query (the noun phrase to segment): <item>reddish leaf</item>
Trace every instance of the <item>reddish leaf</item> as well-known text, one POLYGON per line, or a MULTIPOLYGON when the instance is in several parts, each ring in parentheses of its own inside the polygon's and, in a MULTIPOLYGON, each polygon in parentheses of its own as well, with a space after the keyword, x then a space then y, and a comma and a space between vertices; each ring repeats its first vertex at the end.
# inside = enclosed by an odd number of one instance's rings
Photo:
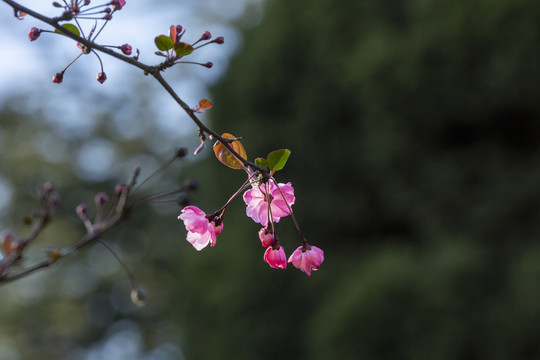
POLYGON ((213 107, 213 103, 210 101, 206 99, 203 99, 199 101, 199 106, 202 110, 203 109, 207 110, 213 107))
MULTIPOLYGON (((219 142, 216 142, 213 147, 217 159, 225 165, 233 169, 242 169, 243 165, 241 161, 227 149, 224 145, 219 142)), ((246 152, 243 146, 240 141, 237 140, 230 143, 229 144, 239 155, 245 159, 247 158, 246 152)), ((228 133, 223 133, 222 137, 230 139, 236 139, 236 137, 228 133)))

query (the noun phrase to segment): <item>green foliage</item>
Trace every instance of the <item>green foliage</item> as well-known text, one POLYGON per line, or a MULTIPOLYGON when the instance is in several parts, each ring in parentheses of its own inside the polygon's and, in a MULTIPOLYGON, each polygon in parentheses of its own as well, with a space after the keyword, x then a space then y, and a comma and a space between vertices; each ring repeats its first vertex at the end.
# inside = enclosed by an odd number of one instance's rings
POLYGON ((174 44, 173 40, 169 37, 165 35, 160 35, 155 38, 154 41, 157 48, 162 51, 166 51, 172 49, 174 45, 174 44))
MULTIPOLYGON (((78 29, 75 25, 71 24, 67 23, 69 24, 64 24, 61 26, 68 30, 76 34, 76 35, 80 35, 80 33, 78 29)), ((60 34, 64 34, 62 32, 56 29, 55 28, 55 32, 60 34)))
POLYGON ((272 173, 283 169, 291 153, 291 151, 286 149, 280 149, 282 150, 277 150, 270 153, 267 157, 267 165, 269 169, 270 169, 272 173))
POLYGON ((174 50, 177 56, 177 58, 179 58, 183 56, 188 55, 192 53, 194 49, 193 48, 190 44, 180 42, 174 44, 174 50))

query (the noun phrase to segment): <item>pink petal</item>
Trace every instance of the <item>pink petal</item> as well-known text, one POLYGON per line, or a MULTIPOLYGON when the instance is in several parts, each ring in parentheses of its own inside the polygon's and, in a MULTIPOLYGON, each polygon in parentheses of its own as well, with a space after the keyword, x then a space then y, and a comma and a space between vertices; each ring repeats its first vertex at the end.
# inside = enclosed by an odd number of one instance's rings
POLYGON ((211 236, 209 232, 201 234, 198 233, 188 232, 187 237, 187 241, 191 243, 197 251, 199 251, 206 247, 210 242, 211 238, 211 236))

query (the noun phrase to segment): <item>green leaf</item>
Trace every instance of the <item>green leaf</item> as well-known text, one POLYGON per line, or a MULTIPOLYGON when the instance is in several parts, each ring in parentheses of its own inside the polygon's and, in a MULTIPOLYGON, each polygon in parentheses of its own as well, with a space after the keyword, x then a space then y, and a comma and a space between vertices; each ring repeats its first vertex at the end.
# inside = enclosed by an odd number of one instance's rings
POLYGON ((194 49, 193 48, 191 45, 186 43, 181 42, 179 43, 174 44, 174 51, 176 52, 177 56, 177 58, 188 55, 192 53, 194 49))
POLYGON ((268 167, 268 161, 266 159, 262 158, 259 158, 255 159, 255 164, 261 166, 268 167))
POLYGON ((282 150, 277 150, 270 153, 267 158, 268 165, 267 165, 271 171, 271 173, 273 173, 282 169, 283 169, 291 153, 290 150, 286 149, 280 149, 282 150))
POLYGON ((162 51, 166 51, 172 49, 174 45, 173 40, 169 37, 164 35, 160 35, 155 38, 155 43, 157 48, 162 51))
MULTIPOLYGON (((61 26, 68 30, 80 36, 80 33, 78 29, 75 25, 71 24, 68 23, 61 26)), ((57 29, 56 28, 55 32, 60 34, 65 35, 65 34, 60 31, 57 29)))

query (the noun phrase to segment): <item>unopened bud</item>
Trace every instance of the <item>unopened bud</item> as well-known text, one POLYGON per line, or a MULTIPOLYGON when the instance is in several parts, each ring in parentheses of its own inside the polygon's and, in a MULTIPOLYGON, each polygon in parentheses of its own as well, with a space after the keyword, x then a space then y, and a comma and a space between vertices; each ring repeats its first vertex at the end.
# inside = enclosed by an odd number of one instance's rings
POLYGON ((58 193, 52 193, 49 197, 48 201, 49 209, 50 210, 52 210, 57 207, 60 201, 60 197, 58 193))
POLYGON ((119 196, 124 193, 127 192, 127 185, 123 184, 117 184, 115 188, 115 193, 118 197, 119 196))
POLYGON ((112 14, 106 14, 103 18, 104 20, 108 20, 107 21, 112 19, 112 14))
POLYGON ((59 84, 62 83, 63 79, 63 72, 59 72, 55 74, 54 74, 52 78, 53 83, 59 84))
POLYGON ((76 207, 76 212, 81 219, 83 220, 87 219, 87 212, 88 208, 87 208, 86 204, 82 203, 76 207))
POLYGON ((176 157, 181 158, 185 157, 187 154, 187 148, 183 147, 176 149, 176 157))
POLYGON ((183 208, 189 205, 190 205, 190 201, 189 197, 185 194, 182 194, 176 199, 176 203, 181 207, 183 208))
POLYGON ((221 35, 220 37, 218 37, 211 41, 214 43, 221 44, 225 43, 224 42, 224 39, 221 35))
POLYGON ((200 40, 209 40, 211 37, 211 33, 209 31, 205 31, 201 37, 200 40))
POLYGON ((198 188, 198 184, 196 180, 189 178, 185 180, 183 185, 187 190, 192 191, 196 191, 198 188))
POLYGON ((131 297, 132 302, 139 307, 143 307, 148 296, 148 292, 143 288, 141 287, 137 287, 132 290, 130 295, 131 297))
POLYGON ((95 195, 95 201, 96 205, 101 206, 107 202, 109 200, 107 195, 104 193, 99 193, 95 195))
POLYGON ((37 40, 37 37, 38 39, 41 33, 41 30, 35 27, 32 27, 29 31, 28 36, 30 41, 33 41, 37 40))
POLYGON ((212 62, 208 62, 202 65, 207 68, 211 68, 213 67, 213 63, 212 62))
POLYGON ((100 72, 98 73, 96 78, 98 82, 102 84, 106 81, 107 77, 105 73, 104 72, 100 72))
POLYGON ((120 49, 124 55, 128 55, 128 56, 132 54, 132 49, 131 45, 130 45, 126 43, 120 46, 120 49))

